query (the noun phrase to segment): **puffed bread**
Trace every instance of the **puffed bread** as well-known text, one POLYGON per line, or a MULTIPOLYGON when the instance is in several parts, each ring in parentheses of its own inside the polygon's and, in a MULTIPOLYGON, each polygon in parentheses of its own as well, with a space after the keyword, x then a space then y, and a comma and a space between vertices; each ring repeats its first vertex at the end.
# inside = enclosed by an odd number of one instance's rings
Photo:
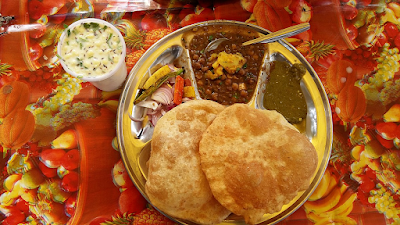
POLYGON ((151 153, 148 165, 148 177, 145 187, 146 194, 153 205, 170 216, 202 224, 216 224, 221 222, 231 213, 227 209, 220 204, 213 196, 206 178, 200 166, 199 142, 205 130, 214 119, 225 107, 213 101, 203 100, 193 100, 182 104, 169 111, 158 121, 154 131, 151 146, 151 153))
POLYGON ((305 135, 301 134, 276 111, 254 109, 245 104, 235 104, 228 107, 221 112, 207 129, 200 142, 200 151, 201 167, 205 173, 215 198, 225 207, 237 215, 243 216, 248 224, 259 223, 265 213, 272 213, 280 211, 283 205, 288 203, 301 191, 307 189, 316 170, 318 162, 318 158, 315 148, 305 135))

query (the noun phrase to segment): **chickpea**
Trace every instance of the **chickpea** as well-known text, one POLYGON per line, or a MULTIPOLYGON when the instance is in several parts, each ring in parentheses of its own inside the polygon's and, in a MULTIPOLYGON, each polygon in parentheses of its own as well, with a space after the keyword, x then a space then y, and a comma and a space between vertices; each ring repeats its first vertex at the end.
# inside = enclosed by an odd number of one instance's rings
POLYGON ((208 66, 202 66, 201 70, 204 72, 205 72, 210 69, 209 68, 208 66))
POLYGON ((204 65, 206 62, 206 60, 202 57, 197 61, 201 64, 204 65))
POLYGON ((212 93, 211 98, 212 96, 212 100, 216 100, 214 101, 218 100, 218 93, 212 93))
POLYGON ((194 62, 193 64, 193 68, 196 69, 200 69, 201 68, 201 64, 198 62, 194 62))
POLYGON ((207 95, 211 95, 212 91, 211 90, 207 88, 205 94, 207 95))
POLYGON ((204 74, 200 72, 196 72, 195 77, 198 79, 202 79, 203 75, 204 74))
POLYGON ((239 86, 238 83, 232 83, 232 90, 236 90, 234 91, 238 90, 239 86))
POLYGON ((231 103, 236 103, 237 101, 238 100, 234 97, 231 98, 231 103))
POLYGON ((201 80, 200 79, 197 83, 198 86, 203 86, 204 84, 205 83, 201 80))
POLYGON ((225 85, 230 86, 232 84, 232 80, 230 79, 226 79, 225 81, 225 85))
POLYGON ((258 60, 259 56, 256 54, 254 54, 253 57, 254 60, 258 60))
POLYGON ((237 47, 237 45, 236 44, 232 44, 232 48, 234 51, 237 47))
POLYGON ((218 92, 219 91, 221 87, 218 85, 217 85, 213 87, 213 92, 218 92))
POLYGON ((241 89, 240 94, 242 97, 247 97, 248 93, 246 90, 242 90, 241 89))
POLYGON ((226 78, 226 75, 224 74, 222 75, 221 75, 220 79, 223 80, 227 79, 226 78))
POLYGON ((239 68, 238 74, 241 76, 245 75, 246 71, 242 68, 240 70, 239 68))
POLYGON ((254 51, 253 50, 249 50, 247 53, 249 54, 247 55, 253 56, 254 55, 254 51))

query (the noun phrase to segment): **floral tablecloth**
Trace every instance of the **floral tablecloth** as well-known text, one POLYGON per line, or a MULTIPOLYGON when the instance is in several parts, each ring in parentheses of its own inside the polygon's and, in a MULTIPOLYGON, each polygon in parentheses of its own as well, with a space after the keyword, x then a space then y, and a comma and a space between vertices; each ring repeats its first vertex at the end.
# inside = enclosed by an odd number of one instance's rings
POLYGON ((175 224, 150 207, 134 186, 127 173, 119 153, 115 130, 116 112, 121 89, 110 92, 100 91, 91 84, 72 77, 63 70, 56 55, 57 40, 67 25, 79 19, 91 17, 100 18, 114 24, 123 35, 127 46, 126 64, 129 72, 146 50, 162 37, 182 27, 198 22, 217 19, 235 20, 255 24, 273 31, 304 22, 311 23, 311 30, 287 39, 293 45, 303 54, 318 74, 325 87, 330 101, 334 126, 334 138, 331 158, 326 172, 317 188, 309 200, 294 213, 278 223, 287 225, 332 224, 400 224, 400 81, 399 77, 400 43, 400 2, 388 0, 233 0, 229 1, 207 0, 138 1, 132 0, 0 0, 0 139, 2 156, 0 162, 3 169, 0 175, 0 224, 175 224))

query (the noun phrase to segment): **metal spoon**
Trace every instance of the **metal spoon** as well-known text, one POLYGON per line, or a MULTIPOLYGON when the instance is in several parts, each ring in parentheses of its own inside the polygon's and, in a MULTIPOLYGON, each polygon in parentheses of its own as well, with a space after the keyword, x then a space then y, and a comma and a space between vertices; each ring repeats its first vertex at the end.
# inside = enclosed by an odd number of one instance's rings
MULTIPOLYGON (((303 23, 296 25, 274 32, 246 42, 241 45, 244 46, 257 43, 268 43, 277 41, 281 39, 295 35, 303 32, 309 29, 310 27, 309 23, 303 23)), ((230 39, 226 38, 220 38, 214 40, 209 43, 205 49, 205 52, 207 52, 215 49, 223 42, 230 39)))
POLYGON ((284 29, 271 33, 267 35, 264 35, 260 37, 246 42, 241 45, 244 46, 256 43, 269 43, 274 42, 287 37, 293 36, 308 30, 309 28, 310 30, 310 24, 308 23, 303 23, 288 27, 284 29))
POLYGON ((219 45, 220 44, 225 41, 230 40, 227 38, 220 38, 216 39, 210 42, 205 49, 205 53, 206 52, 216 49, 219 45))
POLYGON ((181 55, 183 51, 183 49, 181 46, 177 45, 173 45, 158 56, 155 61, 151 64, 150 68, 158 64, 166 65, 166 64, 170 63, 181 55))

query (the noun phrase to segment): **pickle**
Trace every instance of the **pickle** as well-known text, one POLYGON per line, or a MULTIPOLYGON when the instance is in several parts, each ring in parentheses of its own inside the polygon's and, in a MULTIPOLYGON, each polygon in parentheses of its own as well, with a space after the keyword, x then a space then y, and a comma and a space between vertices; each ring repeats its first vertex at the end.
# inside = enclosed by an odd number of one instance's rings
POLYGON ((176 77, 176 76, 181 74, 184 70, 181 68, 177 70, 177 71, 169 73, 159 79, 152 85, 149 88, 145 89, 141 89, 138 94, 134 101, 134 104, 137 104, 145 99, 153 93, 163 84, 170 78, 172 77, 176 77))

